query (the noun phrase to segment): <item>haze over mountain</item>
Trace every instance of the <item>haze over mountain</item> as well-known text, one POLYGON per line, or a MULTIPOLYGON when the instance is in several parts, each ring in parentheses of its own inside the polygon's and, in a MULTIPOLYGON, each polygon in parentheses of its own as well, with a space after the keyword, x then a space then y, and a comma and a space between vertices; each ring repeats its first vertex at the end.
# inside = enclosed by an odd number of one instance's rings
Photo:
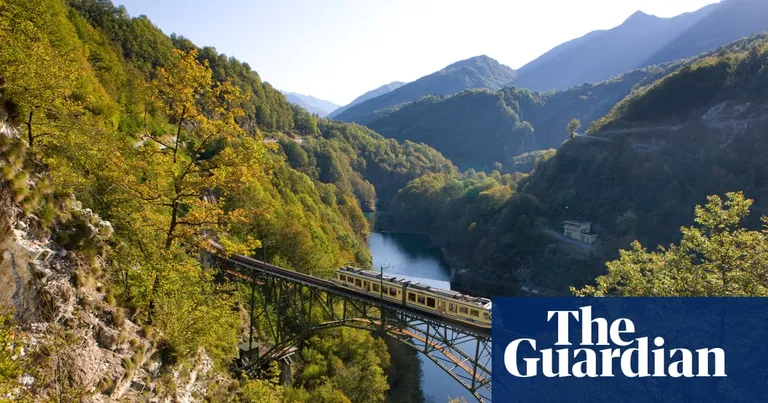
POLYGON ((340 120, 364 123, 374 118, 377 112, 403 103, 417 100, 425 95, 451 95, 467 89, 478 89, 485 88, 493 90, 498 90, 514 81, 517 73, 512 69, 487 56, 483 55, 456 62, 441 70, 421 78, 383 95, 365 101, 353 106, 335 117, 340 120))
POLYGON ((768 29, 768 2, 761 0, 723 0, 714 10, 673 41, 657 52, 653 57, 646 61, 646 64, 655 64, 674 59, 691 57, 739 39, 768 29))
POLYGON ((516 85, 533 90, 565 89, 575 85, 601 81, 615 75, 644 65, 657 51, 691 27, 718 5, 710 5, 695 12, 683 14, 676 17, 663 19, 638 11, 631 16, 621 25, 609 30, 593 31, 584 36, 560 45, 519 69, 516 85))
POLYGON ((401 87, 408 83, 397 81, 384 85, 373 90, 369 91, 358 97, 348 105, 338 108, 328 115, 329 118, 333 118, 353 106, 365 101, 379 96, 390 92, 396 89, 401 87))
POLYGON ((320 99, 310 95, 306 95, 284 91, 280 91, 286 98, 290 102, 298 105, 305 109, 312 114, 316 114, 321 117, 325 117, 335 110, 339 108, 339 105, 327 100, 320 99))

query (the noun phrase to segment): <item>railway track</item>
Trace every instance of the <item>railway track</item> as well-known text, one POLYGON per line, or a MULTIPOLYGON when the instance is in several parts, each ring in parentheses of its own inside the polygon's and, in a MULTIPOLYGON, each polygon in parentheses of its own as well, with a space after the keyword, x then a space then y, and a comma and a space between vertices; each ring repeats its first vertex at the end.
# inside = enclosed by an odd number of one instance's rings
MULTIPOLYGON (((232 255, 228 257, 217 255, 218 257, 249 269, 254 270, 290 281, 300 283, 342 296, 381 306, 394 311, 405 311, 412 315, 420 316, 427 319, 445 322, 481 337, 490 337, 491 329, 473 326, 428 312, 376 298, 364 293, 358 293, 351 289, 341 287, 331 281, 283 268, 252 258, 241 255, 232 255)), ((228 275, 251 281, 248 273, 239 273, 235 272, 228 275)), ((213 246, 219 251, 224 251, 217 245, 213 246)))

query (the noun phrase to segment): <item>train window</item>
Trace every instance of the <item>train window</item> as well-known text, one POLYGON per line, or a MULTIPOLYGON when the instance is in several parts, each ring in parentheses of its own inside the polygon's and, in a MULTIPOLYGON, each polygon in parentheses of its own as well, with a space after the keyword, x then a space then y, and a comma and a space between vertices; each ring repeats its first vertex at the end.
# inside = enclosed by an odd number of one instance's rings
POLYGON ((462 314, 467 315, 468 313, 468 308, 463 306, 460 306, 459 308, 459 312, 462 314))
POLYGON ((418 303, 424 305, 426 304, 426 297, 422 295, 418 295, 418 303))
POLYGON ((427 298, 427 302, 426 304, 428 307, 435 308, 435 299, 431 297, 429 297, 427 298))
POLYGON ((490 316, 488 312, 484 312, 483 317, 486 320, 490 320, 490 316))
POLYGON ((473 309, 471 310, 470 311, 470 315, 474 317, 479 317, 479 311, 474 309, 473 309))
POLYGON ((373 285, 372 283, 372 288, 374 292, 379 292, 379 284, 374 283, 373 285))
POLYGON ((340 273, 339 278, 341 281, 346 281, 346 276, 342 274, 341 275, 340 273))
POLYGON ((362 287, 362 281, 359 279, 355 279, 355 285, 358 287, 362 287))
POLYGON ((411 302, 416 302, 416 295, 414 293, 408 292, 408 300, 411 302))
POLYGON ((397 289, 393 287, 391 287, 390 289, 389 287, 389 292, 390 296, 396 297, 395 296, 397 295, 397 289))
POLYGON ((458 312, 457 311, 457 308, 455 304, 449 303, 449 312, 454 313, 458 312))

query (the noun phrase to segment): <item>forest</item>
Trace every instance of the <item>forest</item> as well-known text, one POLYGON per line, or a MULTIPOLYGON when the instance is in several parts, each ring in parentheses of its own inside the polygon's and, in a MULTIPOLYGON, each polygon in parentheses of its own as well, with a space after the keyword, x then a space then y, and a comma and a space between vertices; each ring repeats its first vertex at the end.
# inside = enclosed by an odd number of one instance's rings
POLYGON ((600 83, 586 84, 562 91, 539 92, 513 87, 506 87, 495 92, 486 89, 467 90, 457 94, 443 97, 427 96, 416 101, 388 109, 366 125, 382 135, 401 141, 407 140, 425 143, 439 151, 462 169, 493 170, 495 164, 501 164, 501 172, 529 172, 532 164, 521 164, 518 157, 526 153, 558 148, 569 137, 565 127, 571 119, 579 119, 585 127, 602 117, 634 89, 647 85, 675 68, 676 64, 656 66, 631 71, 600 83))
MULTIPOLYGON (((427 234, 461 276, 461 287, 477 295, 515 295, 532 286, 555 295, 765 295, 768 199, 765 129, 768 43, 765 33, 744 39, 691 59, 629 72, 604 82, 545 93, 507 86, 515 72, 484 56, 456 63, 437 76, 405 86, 344 111, 349 120, 366 120, 367 126, 318 117, 289 102, 247 64, 178 35, 166 35, 145 16, 133 17, 107 0, 0 0, 0 165, 0 245, 23 233, 35 242, 57 245, 57 262, 67 262, 68 316, 51 308, 39 315, 46 319, 42 347, 20 359, 24 339, 37 330, 22 321, 29 313, 0 305, 0 397, 13 393, 21 400, 79 401, 88 393, 110 395, 118 386, 109 374, 85 381, 58 359, 82 347, 88 335, 71 331, 75 324, 99 319, 118 330, 111 341, 107 329, 89 329, 90 334, 120 345, 119 376, 130 381, 152 358, 162 366, 144 381, 155 396, 172 399, 183 389, 179 378, 206 361, 214 372, 201 400, 249 402, 392 402, 424 400, 415 384, 419 370, 412 352, 402 352, 388 340, 357 329, 328 329, 300 344, 288 385, 275 367, 252 379, 230 370, 249 323, 243 292, 221 282, 197 259, 213 237, 228 252, 257 256, 279 266, 325 278, 346 263, 368 269, 373 263, 366 242, 370 229, 363 212, 379 211, 378 229, 427 234), (601 242, 585 254, 552 240, 564 219, 592 221, 601 242), (23 374, 33 374, 38 381, 20 391, 12 385, 23 374), (580 125, 589 126, 589 136, 577 136, 580 125), (639 127, 648 129, 629 133, 614 130, 639 127)), ((52 304, 49 289, 39 294, 52 304)), ((35 280, 54 275, 41 270, 35 280)), ((0 264, 15 264, 3 254, 0 264)))
MULTIPOLYGON (((240 401, 383 402, 387 398, 390 355, 384 341, 366 332, 349 329, 325 332, 306 342, 299 354, 293 386, 279 386, 276 378, 234 379, 228 368, 242 338, 243 296, 227 292, 196 259, 212 234, 230 252, 253 254, 278 265, 322 277, 344 264, 371 267, 366 241, 369 228, 360 206, 375 210, 377 201, 392 197, 398 188, 423 173, 454 173, 454 166, 431 147, 385 139, 362 126, 322 120, 291 104, 247 65, 210 47, 200 48, 179 35, 166 36, 144 16, 130 17, 124 7, 115 7, 109 0, 12 0, 0 2, 0 66, 2 109, 10 126, 18 128, 18 137, 2 136, 2 192, 9 191, 25 220, 36 220, 40 236, 49 237, 68 252, 78 268, 86 261, 94 269, 74 272, 79 293, 90 287, 109 305, 118 327, 126 318, 139 325, 144 335, 157 335, 150 350, 143 349, 123 365, 127 378, 152 350, 165 367, 152 381, 156 396, 173 396, 176 389, 173 372, 204 351, 223 380, 209 386, 207 399, 240 401), (92 220, 78 211, 83 206, 110 224, 109 241, 96 242, 88 236, 92 220), (306 147, 293 148, 264 141, 265 137, 306 137, 306 147)), ((85 383, 58 384, 55 379, 26 390, 30 397, 81 396, 85 383)), ((7 357, 2 356, 3 385, 22 369, 44 380, 52 361, 36 356, 6 371, 7 357)), ((4 333, 14 318, 3 307, 3 341, 20 339, 24 333, 4 333)), ((97 393, 110 394, 116 385, 105 378, 97 381, 97 393)), ((49 332, 67 332, 61 323, 53 322, 49 332)), ((400 371, 419 371, 400 360, 400 371)))
POLYGON ((567 141, 555 152, 535 154, 525 159, 534 159, 531 174, 503 175, 497 171, 488 174, 471 170, 456 176, 429 175, 415 180, 398 193, 381 223, 389 228, 428 233, 455 268, 466 271, 466 290, 496 295, 518 293, 522 285, 532 284, 555 294, 567 293, 570 286, 582 287, 606 271, 605 262, 619 257, 619 249, 629 249, 635 240, 646 246, 668 245, 679 240, 679 229, 694 222, 693 206, 705 203, 707 196, 742 190, 758 214, 741 219, 745 228, 760 229, 760 217, 768 212, 766 189, 767 166, 760 157, 765 150, 765 108, 759 105, 764 101, 766 36, 757 35, 683 62, 654 81, 636 89, 591 127, 591 133, 600 139, 576 138, 567 141), (573 253, 540 232, 547 229, 562 233, 561 221, 580 220, 592 222, 594 231, 600 234, 599 247, 588 255, 573 253), (623 134, 601 134, 600 129, 631 127, 648 124, 648 131, 623 134), (501 279, 508 287, 481 283, 483 278, 501 279), (671 122, 682 125, 675 131, 653 129, 671 122), (735 127, 733 121, 750 122, 735 127), (666 101, 677 100, 674 107, 666 101))

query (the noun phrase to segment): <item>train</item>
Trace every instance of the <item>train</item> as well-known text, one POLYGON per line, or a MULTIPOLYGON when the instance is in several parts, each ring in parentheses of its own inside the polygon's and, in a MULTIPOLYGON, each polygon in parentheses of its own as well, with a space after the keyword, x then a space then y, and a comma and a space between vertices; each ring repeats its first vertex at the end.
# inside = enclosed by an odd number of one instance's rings
POLYGON ((491 312, 492 304, 489 299, 465 295, 454 291, 436 288, 408 280, 395 277, 390 277, 368 270, 345 266, 338 269, 331 280, 335 284, 346 289, 380 298, 389 302, 399 304, 485 329, 491 329, 491 312))

